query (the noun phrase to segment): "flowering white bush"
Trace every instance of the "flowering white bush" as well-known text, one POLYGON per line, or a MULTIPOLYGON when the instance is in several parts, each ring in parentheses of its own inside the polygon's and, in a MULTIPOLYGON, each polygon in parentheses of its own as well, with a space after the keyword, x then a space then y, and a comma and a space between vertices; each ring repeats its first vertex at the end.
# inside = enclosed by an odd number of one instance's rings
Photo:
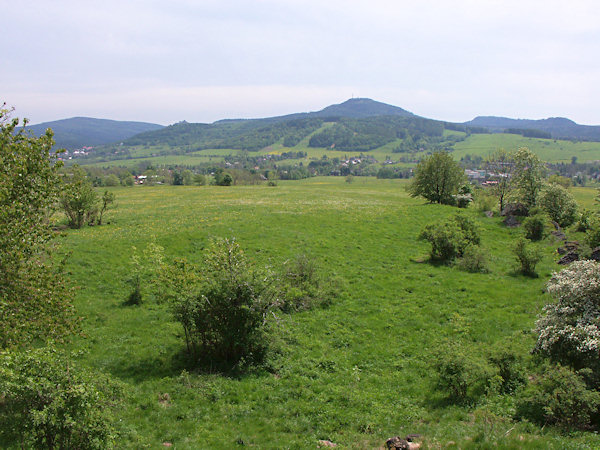
POLYGON ((534 351, 546 354, 556 360, 578 368, 594 365, 600 362, 600 264, 594 261, 579 261, 573 263, 567 268, 553 275, 547 286, 549 293, 557 302, 545 306, 543 310, 545 315, 537 321, 535 330, 538 334, 538 340, 534 351))

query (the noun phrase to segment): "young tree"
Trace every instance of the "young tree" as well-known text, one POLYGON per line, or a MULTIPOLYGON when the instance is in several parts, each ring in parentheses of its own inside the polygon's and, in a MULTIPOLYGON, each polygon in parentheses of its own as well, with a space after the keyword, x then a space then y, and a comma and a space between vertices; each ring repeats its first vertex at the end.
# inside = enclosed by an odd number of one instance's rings
POLYGON ((493 195, 497 197, 501 213, 502 212, 506 203, 506 201, 513 187, 512 176, 514 165, 513 155, 502 148, 490 155, 490 156, 486 161, 486 170, 491 173, 491 180, 497 182, 491 188, 493 195))
POLYGON ((577 203, 571 193, 565 188, 558 184, 550 184, 543 189, 539 199, 540 206, 544 209, 551 219, 557 223, 562 227, 567 227, 574 223, 577 215, 577 203))
POLYGON ((102 206, 100 209, 98 219, 98 225, 102 225, 103 214, 104 214, 111 204, 113 204, 115 199, 115 195, 113 192, 105 191, 103 195, 101 200, 102 202, 102 206))
POLYGON ((87 178, 85 171, 76 164, 67 173, 65 177, 65 184, 60 199, 60 203, 69 221, 69 226, 73 228, 81 228, 85 222, 93 223, 98 211, 97 205, 98 197, 91 183, 87 178))
POLYGON ((24 346, 35 340, 61 339, 72 330, 77 328, 77 320, 71 303, 72 293, 65 283, 63 264, 55 259, 54 233, 49 221, 59 195, 61 183, 58 172, 60 165, 56 154, 50 153, 53 142, 51 129, 38 138, 31 135, 24 127, 19 128, 19 119, 10 119, 10 111, 0 108, 0 348, 24 346))
POLYGON ((514 161, 513 180, 515 188, 518 190, 519 200, 529 207, 537 206, 538 195, 542 188, 546 170, 545 165, 541 159, 535 154, 525 147, 521 147, 513 156, 514 161))
POLYGON ((433 203, 446 204, 454 204, 454 199, 453 195, 457 194, 458 190, 466 181, 466 177, 463 170, 446 151, 436 152, 422 160, 417 166, 414 179, 411 182, 407 189, 412 197, 416 197, 421 196, 433 203))

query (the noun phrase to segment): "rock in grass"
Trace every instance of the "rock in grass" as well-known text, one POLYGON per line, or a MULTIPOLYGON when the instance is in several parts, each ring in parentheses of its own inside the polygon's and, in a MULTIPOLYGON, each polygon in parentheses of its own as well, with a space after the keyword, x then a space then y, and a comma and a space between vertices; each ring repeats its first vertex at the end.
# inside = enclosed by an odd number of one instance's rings
POLYGON ((521 203, 512 203, 505 206, 501 213, 502 216, 519 216, 524 217, 528 216, 529 208, 525 205, 521 203))
POLYGON ((590 255, 590 260, 600 261, 600 247, 597 247, 593 249, 590 255))
POLYGON ((505 224, 504 225, 510 228, 512 228, 517 227, 521 225, 518 219, 513 215, 507 215, 503 222, 505 224))
POLYGON ((404 439, 399 436, 397 436, 390 438, 386 441, 386 448, 390 449, 399 450, 416 450, 420 448, 421 444, 416 442, 414 442, 422 436, 418 434, 408 434, 404 439))
POLYGON ((559 266, 560 265, 567 265, 571 263, 579 260, 579 254, 576 252, 570 252, 566 254, 558 261, 559 266))
POLYGON ((409 442, 399 436, 394 436, 396 437, 389 438, 386 442, 386 446, 388 449, 401 450, 406 450, 410 449, 409 442))

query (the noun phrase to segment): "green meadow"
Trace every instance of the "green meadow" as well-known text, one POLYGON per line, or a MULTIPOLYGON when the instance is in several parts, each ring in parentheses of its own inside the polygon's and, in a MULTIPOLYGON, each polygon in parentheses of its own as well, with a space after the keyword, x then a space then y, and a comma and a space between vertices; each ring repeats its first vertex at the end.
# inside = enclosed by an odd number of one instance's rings
MULTIPOLYGON (((430 204, 408 197, 403 181, 359 177, 347 184, 341 176, 280 183, 276 186, 141 186, 114 189, 118 206, 105 214, 106 225, 64 231, 62 249, 71 253, 67 269, 77 287, 76 306, 83 319, 83 336, 77 337, 68 347, 81 353, 80 363, 111 375, 125 385, 125 399, 117 411, 120 448, 232 448, 245 445, 261 448, 316 448, 319 440, 330 440, 342 448, 379 448, 391 436, 417 433, 423 436, 423 448, 599 448, 600 438, 593 433, 566 433, 512 421, 510 399, 495 395, 469 406, 451 406, 435 388, 434 359, 445 343, 457 342, 475 356, 485 357, 492 348, 510 342, 526 354, 534 344, 530 329, 548 298, 543 287, 557 266, 556 243, 550 239, 537 244, 545 256, 538 267, 538 279, 514 274, 511 247, 522 230, 504 228, 499 217, 489 218, 474 209, 466 211, 482 229, 482 245, 491 255, 491 274, 469 273, 454 267, 428 264, 428 245, 416 239, 423 225, 455 215, 457 208, 430 204), (132 248, 142 249, 151 241, 164 247, 166 256, 198 261, 212 237, 235 237, 253 262, 277 268, 285 261, 302 253, 311 256, 326 274, 342 279, 340 293, 329 306, 292 314, 278 313, 271 330, 273 350, 268 366, 235 377, 209 370, 196 371, 185 362, 183 330, 171 317, 166 307, 148 296, 141 306, 125 306, 132 248)), ((572 189, 579 201, 592 207, 595 189, 572 189)))

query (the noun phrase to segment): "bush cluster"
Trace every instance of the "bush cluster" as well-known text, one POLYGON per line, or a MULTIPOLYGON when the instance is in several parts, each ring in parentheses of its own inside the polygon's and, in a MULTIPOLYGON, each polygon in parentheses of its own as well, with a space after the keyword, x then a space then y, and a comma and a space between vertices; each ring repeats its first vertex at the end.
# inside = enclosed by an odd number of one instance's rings
POLYGON ((466 216, 461 214, 457 214, 445 222, 427 225, 421 232, 417 238, 428 241, 431 244, 430 259, 448 263, 458 257, 462 257, 468 246, 472 245, 476 246, 480 244, 480 236, 478 227, 471 219, 466 216))
POLYGON ((546 233, 546 223, 547 219, 545 215, 537 213, 539 214, 532 215, 524 219, 523 224, 522 224, 525 231, 526 238, 533 241, 537 241, 541 240, 545 237, 546 233))
POLYGON ((600 392, 588 389, 582 376, 563 366, 548 366, 543 373, 536 378, 518 393, 516 400, 516 411, 515 418, 520 419, 526 419, 541 426, 554 425, 567 429, 584 429, 589 427, 591 423, 598 421, 598 413, 600 406, 600 392))
POLYGON ((516 271, 528 276, 533 277, 537 276, 535 268, 542 258, 540 251, 536 248, 528 244, 526 239, 520 238, 515 244, 513 250, 516 261, 516 271))
POLYGON ((539 204, 551 218, 555 222, 562 227, 567 227, 574 223, 576 219, 577 207, 577 203, 569 191, 559 184, 550 184, 543 189, 539 199, 539 204))
POLYGON ((116 436, 116 431, 113 426, 112 408, 121 396, 121 388, 114 382, 105 377, 76 366, 70 359, 49 347, 17 353, 3 353, 0 357, 0 389, 2 393, 0 405, 0 444, 5 444, 18 442, 25 448, 54 449, 103 449, 111 446, 116 436))

